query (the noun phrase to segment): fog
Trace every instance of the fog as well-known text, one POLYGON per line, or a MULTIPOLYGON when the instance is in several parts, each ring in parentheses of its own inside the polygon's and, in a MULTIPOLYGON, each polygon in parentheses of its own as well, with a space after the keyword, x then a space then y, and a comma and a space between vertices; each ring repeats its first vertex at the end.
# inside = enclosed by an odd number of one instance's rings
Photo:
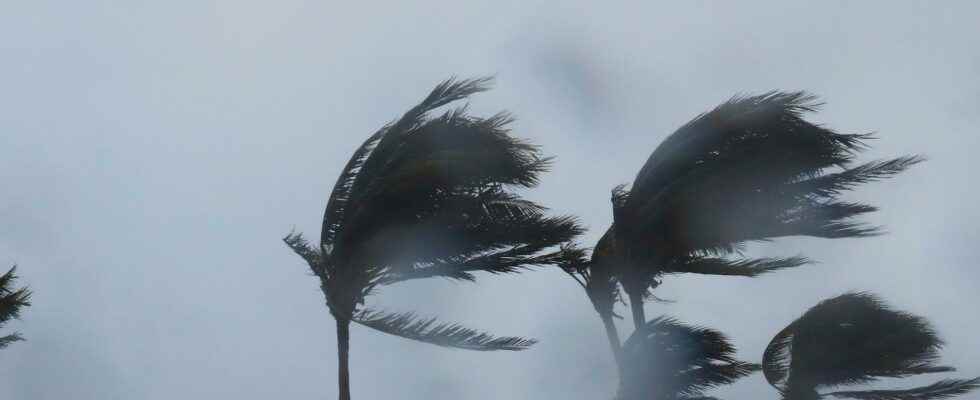
MULTIPOLYGON (((896 307, 929 317, 947 342, 944 362, 960 368, 951 377, 980 376, 978 293, 979 191, 973 189, 980 106, 980 6, 972 2, 828 2, 783 2, 598 5, 592 2, 376 3, 281 1, 57 2, 40 0, 4 3, 0 24, 0 266, 19 265, 21 281, 34 289, 33 306, 4 329, 20 331, 27 339, 0 352, 0 399, 319 399, 336 397, 335 329, 314 276, 279 239, 294 228, 316 239, 326 198, 350 153, 379 126, 397 117, 446 77, 496 76, 496 89, 473 98, 472 113, 514 112, 513 135, 534 141, 557 160, 529 197, 561 213, 578 215, 589 229, 582 243, 593 244, 611 221, 609 189, 630 180, 659 142, 681 124, 737 93, 806 89, 828 103, 813 119, 844 132, 878 132, 864 160, 916 153, 930 160, 893 179, 868 185, 847 197, 881 206, 868 220, 886 227, 887 236, 846 240, 791 239, 751 248, 754 254, 807 255, 820 263, 755 279, 671 277, 657 291, 675 304, 648 304, 648 317, 666 314, 726 332, 738 346, 740 358, 757 362, 772 335, 818 301, 851 290, 871 290, 896 307)), ((507 276, 480 276, 477 284, 429 280, 384 289, 370 304, 460 322, 501 335, 528 335, 542 341, 527 352, 475 353, 416 343, 354 326, 351 344, 352 393, 357 399, 609 399, 615 390, 615 370, 600 323, 582 289, 563 273, 548 269, 507 276)), ((727 399, 776 399, 779 395, 757 374, 711 394, 727 399)), ((939 378, 927 377, 896 384, 903 387, 939 378)))

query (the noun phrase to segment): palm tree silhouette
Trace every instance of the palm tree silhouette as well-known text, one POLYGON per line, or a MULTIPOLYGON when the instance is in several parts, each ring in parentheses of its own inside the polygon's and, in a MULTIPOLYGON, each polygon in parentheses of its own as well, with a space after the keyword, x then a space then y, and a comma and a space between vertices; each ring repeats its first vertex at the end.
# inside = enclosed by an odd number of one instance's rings
MULTIPOLYGON (((876 210, 872 205, 841 201, 839 195, 859 185, 896 174, 923 160, 916 155, 854 165, 855 158, 872 136, 864 134, 842 134, 804 120, 803 114, 817 110, 816 98, 803 92, 771 92, 760 95, 733 98, 687 123, 663 141, 640 169, 630 189, 620 186, 612 191, 614 221, 595 248, 591 261, 574 268, 575 272, 598 268, 608 270, 590 275, 611 275, 628 295, 635 328, 645 324, 644 303, 666 274, 687 273, 754 277, 767 272, 799 266, 809 262, 803 257, 749 259, 740 256, 745 244, 789 236, 809 236, 827 238, 859 237, 877 234, 876 228, 854 221, 854 217, 876 210)), ((603 304, 618 296, 603 292, 597 302, 603 304)), ((616 284, 602 284, 605 289, 618 290, 616 284)))
POLYGON ((622 358, 624 364, 617 400, 683 400, 710 399, 703 394, 706 390, 729 384, 760 369, 760 365, 740 361, 735 358, 736 349, 722 333, 708 328, 687 326, 670 317, 661 317, 653 320, 636 330, 624 344, 622 358))
POLYGON ((933 384, 909 389, 817 392, 821 388, 870 383, 880 378, 899 378, 922 374, 953 371, 951 367, 937 365, 943 343, 925 318, 890 309, 874 296, 867 293, 848 293, 819 303, 776 335, 765 350, 763 357, 763 372, 768 382, 776 388, 785 400, 814 400, 828 396, 861 400, 924 400, 944 398, 963 394, 980 387, 980 378, 966 380, 954 379, 941 380, 933 384))
POLYGON ((383 286, 413 279, 436 277, 472 281, 474 272, 513 273, 532 266, 558 264, 562 259, 560 251, 545 253, 548 248, 567 242, 582 231, 572 217, 544 217, 544 208, 507 190, 513 187, 535 187, 539 174, 548 169, 550 159, 541 157, 538 147, 510 136, 506 126, 513 120, 504 112, 484 119, 467 115, 466 106, 452 109, 435 118, 428 115, 435 109, 488 89, 490 78, 466 80, 449 79, 436 86, 424 100, 395 121, 385 125, 358 148, 342 172, 327 203, 319 246, 312 246, 299 233, 290 233, 283 241, 307 262, 320 281, 327 305, 337 324, 340 399, 350 399, 348 359, 350 321, 390 334, 442 346, 475 350, 522 350, 536 341, 519 337, 496 337, 451 323, 440 323, 432 318, 420 318, 409 312, 386 312, 362 308, 366 297, 383 286))
MULTIPOLYGON (((12 319, 19 318, 22 309, 30 306, 30 301, 31 293, 27 287, 18 288, 14 289, 14 283, 18 277, 16 274, 16 265, 7 272, 0 276, 0 328, 12 319)), ((22 336, 18 333, 14 333, 3 336, 0 336, 0 349, 4 348, 14 342, 24 340, 22 336)))

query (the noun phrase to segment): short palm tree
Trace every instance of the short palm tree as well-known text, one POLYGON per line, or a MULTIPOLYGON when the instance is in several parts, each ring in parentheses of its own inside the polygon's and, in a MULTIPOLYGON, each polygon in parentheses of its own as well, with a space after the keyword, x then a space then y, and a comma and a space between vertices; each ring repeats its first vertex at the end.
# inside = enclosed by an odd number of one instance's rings
POLYGON ((854 220, 857 216, 876 210, 873 206, 839 200, 841 193, 870 181, 890 177, 921 161, 919 157, 909 156, 854 165, 856 154, 864 149, 869 135, 841 134, 803 119, 804 114, 818 109, 814 97, 802 92, 772 92, 760 95, 733 98, 682 126, 659 145, 638 173, 629 191, 621 185, 612 191, 614 221, 595 247, 590 261, 566 262, 567 270, 581 278, 583 270, 592 277, 601 276, 603 293, 588 292, 604 320, 608 319, 610 299, 617 299, 619 285, 628 294, 635 327, 646 324, 643 305, 666 274, 687 273, 752 277, 772 271, 799 266, 809 262, 805 257, 747 259, 740 255, 745 244, 789 236, 807 236, 827 238, 861 237, 876 234, 877 230, 854 220))
POLYGON ((765 350, 763 357, 763 372, 768 382, 779 390, 785 400, 814 400, 828 396, 861 400, 928 400, 956 396, 980 387, 980 378, 942 380, 930 385, 909 389, 818 392, 821 388, 870 383, 880 378, 899 378, 922 374, 952 371, 951 367, 937 365, 942 342, 928 322, 923 318, 889 308, 874 296, 866 293, 849 293, 820 302, 776 335, 765 350))
POLYGON ((352 321, 386 333, 443 346, 475 350, 521 350, 533 344, 534 340, 517 337, 496 337, 451 323, 439 323, 431 318, 418 318, 412 313, 391 313, 362 308, 366 297, 383 286, 413 279, 436 277, 473 281, 473 272, 510 273, 535 265, 553 265, 561 262, 560 252, 546 253, 547 249, 573 239, 581 230, 572 217, 545 217, 544 208, 513 193, 510 189, 536 186, 539 174, 547 170, 550 160, 541 156, 538 147, 511 137, 506 127, 511 119, 505 112, 486 118, 469 117, 464 106, 432 118, 431 111, 489 88, 489 78, 469 80, 448 80, 436 86, 422 102, 369 137, 355 152, 341 174, 328 200, 319 245, 310 245, 301 234, 291 233, 283 241, 305 260, 320 281, 327 305, 337 324, 340 399, 350 399, 348 363, 349 326, 352 321))
MULTIPOLYGON (((15 288, 13 283, 17 280, 16 270, 16 265, 0 277, 0 328, 12 319, 18 319, 23 308, 30 306, 30 301, 31 293, 27 287, 15 288)), ((16 333, 12 333, 4 336, 0 336, 0 348, 4 348, 14 342, 24 340, 20 334, 16 333)))
POLYGON ((621 379, 617 400, 682 400, 711 399, 703 393, 710 389, 729 384, 758 370, 760 365, 740 361, 735 358, 736 349, 722 333, 708 328, 687 326, 671 318, 659 317, 636 330, 624 344, 622 357, 625 369, 621 379))

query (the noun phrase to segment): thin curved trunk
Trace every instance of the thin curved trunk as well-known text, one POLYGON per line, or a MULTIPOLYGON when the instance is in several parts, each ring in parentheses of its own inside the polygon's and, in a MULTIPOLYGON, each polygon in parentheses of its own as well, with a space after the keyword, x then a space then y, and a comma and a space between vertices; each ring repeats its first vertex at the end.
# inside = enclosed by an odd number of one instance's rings
POLYGON ((617 328, 611 315, 601 315, 600 318, 602 319, 610 346, 618 369, 622 376, 621 347, 621 343, 617 328))
POLYGON ((634 325, 634 329, 640 329, 646 322, 644 307, 643 291, 633 290, 628 293, 633 320, 634 325))
POLYGON ((338 354, 338 374, 339 400, 351 400, 349 377, 349 332, 350 320, 336 319, 338 354))

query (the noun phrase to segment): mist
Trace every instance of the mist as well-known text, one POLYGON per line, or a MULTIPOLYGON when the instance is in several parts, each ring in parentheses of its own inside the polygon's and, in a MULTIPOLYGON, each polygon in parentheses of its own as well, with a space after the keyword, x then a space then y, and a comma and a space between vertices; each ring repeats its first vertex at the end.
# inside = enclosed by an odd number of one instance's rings
MULTIPOLYGON (((827 103, 813 119, 845 133, 876 132, 878 137, 861 161, 919 153, 929 160, 894 179, 865 186, 847 197, 881 206, 868 220, 885 228, 885 236, 848 240, 790 239, 750 248, 751 254, 806 255, 820 263, 754 279, 670 277, 657 293, 677 303, 647 305, 647 316, 669 315, 724 331, 738 347, 740 359, 757 362, 770 338, 817 301, 852 290, 873 291, 894 306, 929 318, 946 341, 944 363, 959 367, 954 377, 980 376, 979 314, 969 311, 980 299, 976 270, 980 193, 972 188, 980 101, 980 30, 974 20, 980 7, 973 2, 913 3, 872 2, 631 5, 597 7, 592 2, 538 2, 359 4, 285 0, 274 3, 242 0, 201 2, 12 2, 0 13, 0 185, 0 266, 13 266, 36 294, 21 320, 8 324, 27 338, 0 353, 0 399, 324 398, 336 395, 335 328, 315 278, 280 239, 292 229, 317 237, 327 196, 349 155, 369 135, 422 98, 433 85, 449 77, 496 76, 495 89, 474 97, 470 112, 485 116, 504 109, 514 113, 513 135, 533 141, 556 158, 551 172, 526 196, 560 214, 578 215, 589 230, 581 242, 593 245, 612 220, 609 189, 631 180, 658 143, 683 123, 736 94, 807 89, 827 103)), ((543 269, 517 275, 479 276, 477 283, 425 280, 390 288, 370 299, 378 307, 418 312, 504 335, 527 335, 541 342, 524 352, 477 353, 435 347, 352 327, 352 396, 362 399, 603 399, 615 392, 616 374, 600 322, 579 285, 559 271, 543 269)), ((758 373, 712 394, 729 399, 778 397, 758 373)))

